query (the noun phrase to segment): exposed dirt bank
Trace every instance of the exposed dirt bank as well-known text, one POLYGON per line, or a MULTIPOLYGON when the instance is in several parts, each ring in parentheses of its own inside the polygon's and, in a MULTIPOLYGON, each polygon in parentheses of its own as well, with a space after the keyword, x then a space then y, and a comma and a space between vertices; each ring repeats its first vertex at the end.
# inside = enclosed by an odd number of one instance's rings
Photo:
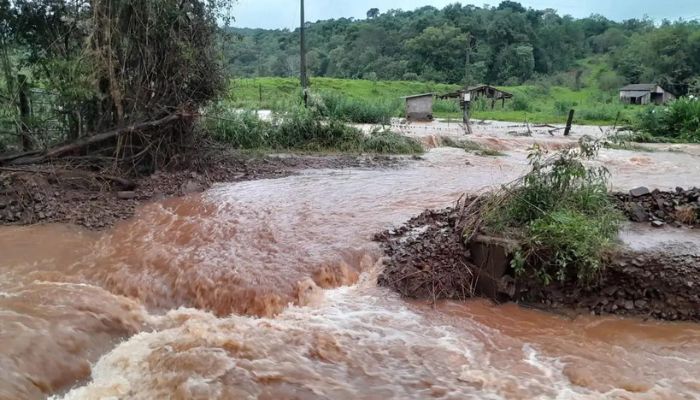
POLYGON ((380 156, 339 155, 315 156, 291 155, 253 156, 232 154, 213 161, 201 162, 193 167, 171 171, 161 171, 149 176, 132 180, 95 174, 82 169, 53 166, 32 167, 31 171, 21 168, 0 168, 0 225, 25 225, 39 223, 69 223, 92 229, 102 229, 112 226, 115 222, 130 218, 138 206, 146 202, 203 191, 215 183, 286 177, 304 169, 376 168, 398 165, 403 158, 380 156))
MULTIPOLYGON (((678 249, 669 248, 663 251, 643 252, 622 249, 611 257, 599 282, 588 288, 584 289, 569 285, 555 284, 545 287, 535 282, 515 284, 510 267, 498 283, 496 300, 513 301, 544 309, 566 312, 627 315, 656 318, 666 320, 700 321, 700 256, 678 249)), ((477 267, 469 248, 462 242, 460 233, 455 227, 456 213, 451 209, 437 211, 428 211, 413 219, 400 228, 379 234, 375 238, 381 245, 386 255, 385 268, 379 279, 379 285, 392 288, 406 297, 424 299, 463 299, 475 294, 482 266, 477 267)))

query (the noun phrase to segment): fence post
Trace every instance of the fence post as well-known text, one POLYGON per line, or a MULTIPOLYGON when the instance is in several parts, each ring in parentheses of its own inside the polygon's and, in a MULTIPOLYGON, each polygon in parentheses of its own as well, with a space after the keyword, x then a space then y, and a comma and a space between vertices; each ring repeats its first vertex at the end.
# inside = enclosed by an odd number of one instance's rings
POLYGON ((569 114, 566 127, 564 134, 565 136, 569 136, 572 128, 573 118, 574 120, 575 110, 573 109, 571 109, 569 113, 569 114))
POLYGON ((28 93, 27 77, 23 74, 17 74, 18 90, 18 103, 20 114, 20 119, 19 123, 21 142, 23 151, 30 151, 32 146, 29 127, 29 121, 31 117, 31 108, 28 93))

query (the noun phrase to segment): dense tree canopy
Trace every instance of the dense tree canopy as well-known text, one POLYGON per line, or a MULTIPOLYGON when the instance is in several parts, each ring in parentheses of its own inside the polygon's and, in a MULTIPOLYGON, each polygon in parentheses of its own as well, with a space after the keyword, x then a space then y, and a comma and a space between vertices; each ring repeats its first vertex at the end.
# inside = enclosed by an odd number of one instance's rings
MULTIPOLYGON (((611 21, 600 15, 579 19, 559 15, 552 9, 540 10, 528 9, 513 1, 505 1, 496 7, 451 4, 441 10, 428 6, 412 11, 372 9, 368 11, 366 21, 343 18, 309 23, 307 29, 311 73, 316 76, 360 78, 373 74, 380 79, 417 79, 456 83, 480 81, 497 84, 524 82, 535 77, 575 69, 578 61, 591 56, 606 55, 612 71, 607 72, 610 82, 656 81, 670 85, 678 92, 687 91, 687 84, 700 75, 700 25, 696 22, 665 22, 658 26, 647 20, 611 21)), ((232 46, 228 57, 231 71, 237 76, 294 76, 298 71, 297 53, 298 33, 286 30, 235 29, 239 39, 232 46)))

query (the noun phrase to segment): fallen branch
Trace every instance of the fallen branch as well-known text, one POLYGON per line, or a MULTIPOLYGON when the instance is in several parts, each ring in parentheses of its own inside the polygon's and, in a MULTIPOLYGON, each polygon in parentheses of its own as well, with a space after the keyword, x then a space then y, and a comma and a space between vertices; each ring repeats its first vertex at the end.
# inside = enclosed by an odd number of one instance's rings
POLYGON ((85 147, 125 135, 131 133, 168 124, 184 117, 192 115, 181 114, 172 114, 160 119, 151 121, 134 124, 91 136, 84 137, 68 144, 54 148, 39 156, 35 157, 28 157, 16 158, 8 163, 11 165, 27 165, 41 163, 51 159, 57 158, 69 153, 72 153, 85 147))
POLYGON ((0 164, 11 162, 18 159, 26 157, 30 157, 41 153, 43 151, 39 150, 34 150, 36 151, 32 151, 12 154, 0 157, 0 164))

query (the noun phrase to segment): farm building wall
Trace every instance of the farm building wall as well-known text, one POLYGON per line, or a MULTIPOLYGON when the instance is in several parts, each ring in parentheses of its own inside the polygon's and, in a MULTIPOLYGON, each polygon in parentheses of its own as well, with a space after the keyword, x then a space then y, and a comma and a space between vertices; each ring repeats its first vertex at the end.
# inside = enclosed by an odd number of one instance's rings
POLYGON ((431 95, 429 96, 415 97, 406 99, 406 118, 410 120, 418 121, 433 120, 433 96, 431 95))

